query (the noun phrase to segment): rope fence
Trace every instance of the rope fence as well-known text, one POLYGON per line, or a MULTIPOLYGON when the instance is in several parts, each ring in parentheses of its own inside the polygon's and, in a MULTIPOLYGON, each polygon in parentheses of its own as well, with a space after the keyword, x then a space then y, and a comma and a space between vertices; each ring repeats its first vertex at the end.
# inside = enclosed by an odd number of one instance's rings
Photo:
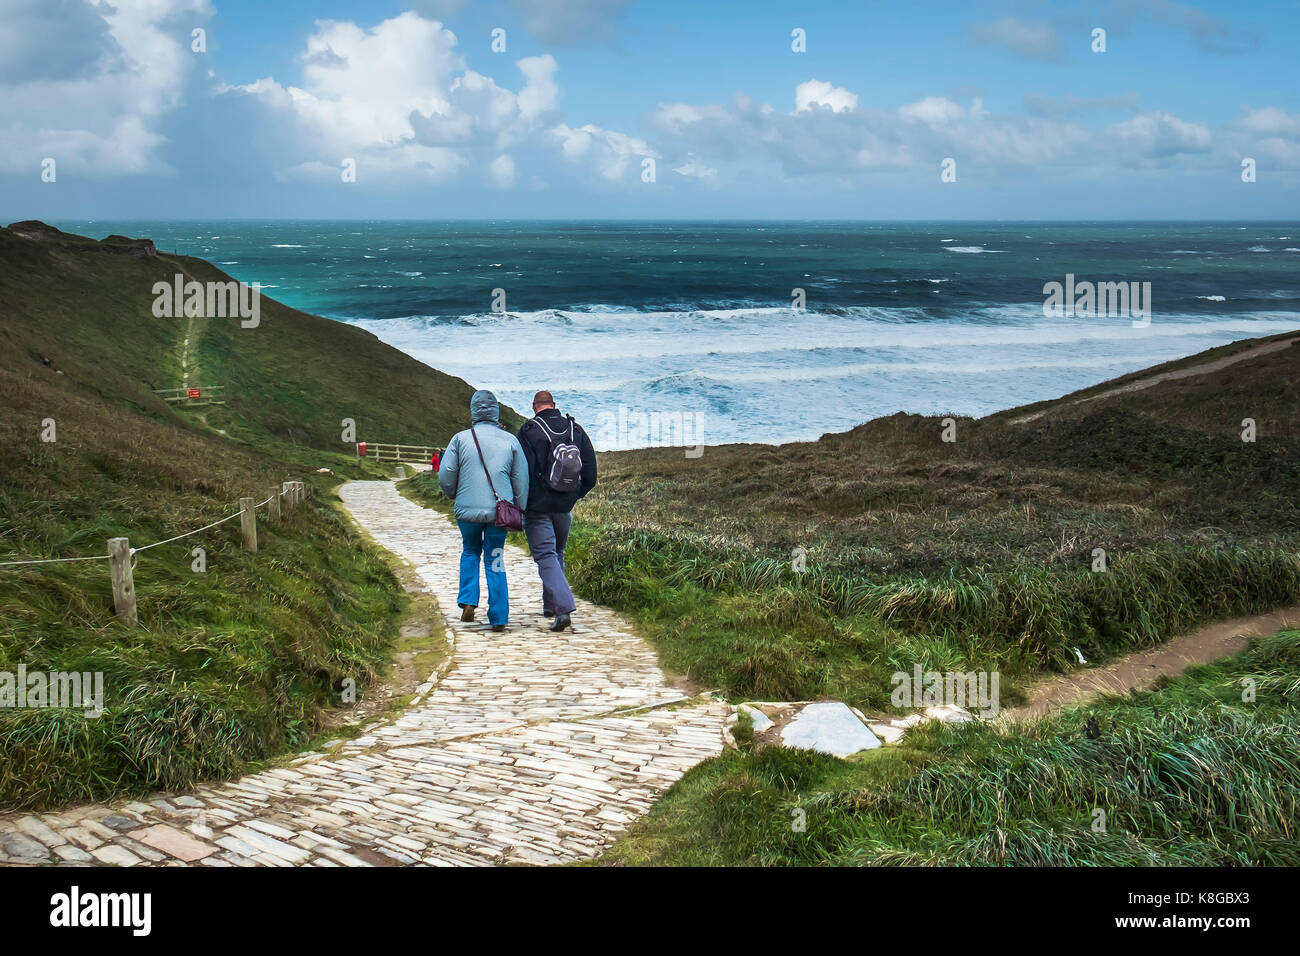
POLYGON ((138 622, 133 577, 136 554, 198 534, 237 518, 241 518, 241 534, 243 550, 257 552, 256 510, 268 505, 268 517, 278 522, 281 518, 282 511, 291 512, 306 498, 306 487, 303 481, 285 481, 278 492, 274 491, 263 501, 257 502, 251 497, 240 498, 238 511, 203 526, 139 548, 131 548, 127 536, 108 539, 108 553, 103 555, 62 558, 34 559, 0 562, 0 568, 23 566, 106 560, 110 562, 115 612, 118 617, 132 627, 138 622))

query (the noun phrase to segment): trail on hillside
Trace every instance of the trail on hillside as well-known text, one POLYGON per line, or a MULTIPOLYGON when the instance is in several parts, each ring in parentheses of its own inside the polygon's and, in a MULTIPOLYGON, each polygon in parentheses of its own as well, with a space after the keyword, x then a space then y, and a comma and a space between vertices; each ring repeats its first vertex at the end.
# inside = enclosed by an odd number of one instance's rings
MULTIPOLYGON (((1300 335, 1289 338, 1257 344, 1234 354, 1187 367, 1142 377, 1107 390, 1070 401, 1066 405, 1075 406, 1088 402, 1145 389, 1164 382, 1208 374, 1241 362, 1285 349, 1300 340, 1300 335)), ((1050 408, 1011 420, 1010 424, 1025 424, 1043 416, 1050 408)), ((1055 403, 1052 408, 1059 407, 1060 403, 1055 403)))
POLYGON ((1041 717, 1101 693, 1124 694, 1134 690, 1150 688, 1160 676, 1175 677, 1191 666, 1235 655, 1246 649, 1250 637, 1272 634, 1285 629, 1300 628, 1300 604, 1270 613, 1237 618, 1207 625, 1155 647, 1128 655, 1105 666, 1069 673, 1037 685, 1031 690, 1028 704, 1002 711, 999 720, 1016 721, 1041 717))

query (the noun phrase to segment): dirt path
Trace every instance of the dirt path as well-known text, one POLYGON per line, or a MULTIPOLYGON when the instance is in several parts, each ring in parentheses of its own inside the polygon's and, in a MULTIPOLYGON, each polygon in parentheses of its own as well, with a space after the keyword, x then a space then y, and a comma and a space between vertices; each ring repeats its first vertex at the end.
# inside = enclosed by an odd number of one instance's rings
MULTIPOLYGON (((1291 347, 1300 337, 1295 336, 1290 338, 1262 343, 1224 357, 1196 365, 1147 376, 1104 391, 1071 401, 1071 406, 1144 389, 1164 382, 1203 375, 1215 372, 1242 361, 1255 358, 1291 347)), ((1042 417, 1046 410, 1011 420, 1011 424, 1024 424, 1042 417)))
POLYGON ((1066 674, 1037 686, 1031 691, 1029 703, 1021 707, 1004 710, 998 719, 1015 721, 1045 716, 1073 703, 1102 692, 1121 694, 1136 689, 1147 689, 1161 675, 1178 676, 1190 665, 1201 664, 1236 654, 1245 649, 1250 636, 1271 634, 1283 629, 1300 627, 1300 605, 1269 613, 1239 618, 1206 626, 1154 648, 1132 654, 1103 667, 1066 674))

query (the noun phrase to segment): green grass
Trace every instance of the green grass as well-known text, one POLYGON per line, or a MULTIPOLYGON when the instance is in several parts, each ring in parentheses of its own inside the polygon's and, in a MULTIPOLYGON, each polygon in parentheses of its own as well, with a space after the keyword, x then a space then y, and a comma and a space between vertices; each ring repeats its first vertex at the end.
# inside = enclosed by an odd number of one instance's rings
POLYGON ((1195 668, 1151 691, 1101 701, 1022 727, 932 725, 909 734, 903 745, 868 752, 855 762, 772 746, 753 754, 733 751, 694 768, 598 862, 621 865, 1289 865, 1300 864, 1300 764, 1294 759, 1300 742, 1300 632, 1288 631, 1258 641, 1238 657, 1195 668), (1243 702, 1243 681, 1254 681, 1255 701, 1243 702))
POLYGON ((40 809, 222 778, 305 745, 322 730, 346 678, 363 691, 387 666, 407 598, 383 558, 345 521, 332 490, 340 478, 387 476, 388 468, 356 459, 342 437, 342 418, 355 419, 359 440, 441 443, 467 421, 471 385, 422 365, 354 327, 297 312, 263 297, 260 327, 242 330, 237 319, 173 320, 152 315, 152 286, 181 270, 200 280, 229 278, 202 260, 167 256, 139 258, 108 251, 110 245, 59 233, 35 242, 0 228, 0 444, 0 561, 104 554, 109 537, 125 535, 137 549, 234 512, 242 495, 262 500, 287 479, 306 479, 313 492, 309 504, 277 527, 259 513, 259 551, 251 555, 240 549, 238 521, 138 554, 134 575, 141 624, 129 630, 114 615, 107 561, 0 570, 0 671, 102 671, 107 713, 98 719, 58 709, 0 709, 0 809, 40 809), (184 409, 167 406, 150 390, 181 385, 185 336, 191 338, 188 363, 199 384, 226 384, 230 404, 184 409), (207 572, 190 569, 195 545, 207 550, 207 572), (57 442, 39 440, 47 419, 55 421, 57 442))
MULTIPOLYGON (((387 566, 332 509, 301 509, 281 528, 261 527, 258 553, 243 552, 234 523, 192 539, 139 553, 134 575, 140 616, 139 627, 130 630, 114 619, 106 564, 76 564, 9 575, 0 602, 0 669, 12 672, 21 661, 29 671, 66 670, 103 673, 106 714, 96 719, 67 709, 0 710, 0 804, 13 808, 37 808, 159 789, 183 789, 198 780, 237 774, 245 763, 299 746, 314 734, 324 708, 339 705, 343 679, 350 678, 365 688, 384 664, 403 600, 387 566), (192 571, 190 549, 197 540, 207 551, 207 572, 192 571)), ((91 530, 98 535, 140 530, 108 514, 91 530)))

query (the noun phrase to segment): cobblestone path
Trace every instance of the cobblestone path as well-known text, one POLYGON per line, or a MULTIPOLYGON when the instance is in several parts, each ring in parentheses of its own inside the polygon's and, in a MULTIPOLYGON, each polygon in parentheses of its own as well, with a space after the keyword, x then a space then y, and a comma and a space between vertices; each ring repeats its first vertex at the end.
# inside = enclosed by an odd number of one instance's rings
POLYGON ((402 497, 390 481, 348 483, 339 490, 348 512, 380 545, 411 563, 444 612, 452 655, 443 673, 431 677, 405 712, 326 752, 304 754, 289 765, 180 794, 72 808, 58 813, 0 814, 0 864, 286 866, 553 864, 595 855, 691 766, 721 752, 727 706, 706 697, 686 699, 666 682, 653 653, 615 612, 580 601, 572 632, 553 635, 540 615, 540 587, 531 558, 510 545, 505 558, 511 589, 511 626, 504 632, 460 621, 455 595, 460 536, 449 520, 402 497))

